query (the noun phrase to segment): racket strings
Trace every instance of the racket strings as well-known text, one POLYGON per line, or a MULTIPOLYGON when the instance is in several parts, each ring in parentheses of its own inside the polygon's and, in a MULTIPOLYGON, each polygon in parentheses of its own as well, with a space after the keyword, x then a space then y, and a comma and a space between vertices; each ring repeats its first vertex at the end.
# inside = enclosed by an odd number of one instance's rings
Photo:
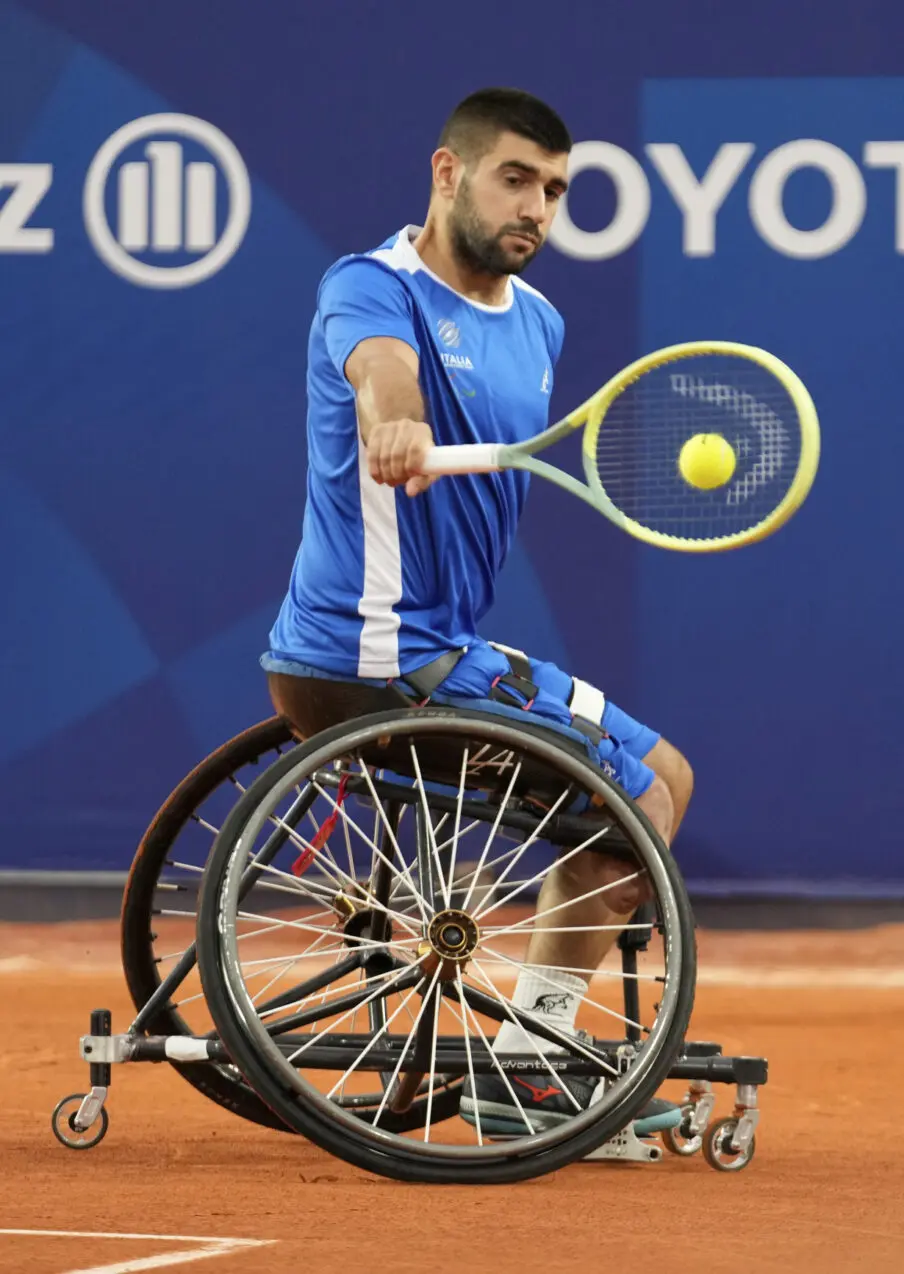
POLYGON ((627 387, 610 406, 597 437, 595 450, 596 472, 608 499, 625 514, 653 531, 700 540, 736 534, 756 526, 773 512, 792 484, 800 462, 801 436, 797 412, 788 390, 765 368, 739 356, 707 354, 686 358, 649 370, 627 387), (679 460, 684 444, 699 434, 719 434, 732 446, 735 468, 725 481, 709 490, 691 485, 680 473, 679 460))

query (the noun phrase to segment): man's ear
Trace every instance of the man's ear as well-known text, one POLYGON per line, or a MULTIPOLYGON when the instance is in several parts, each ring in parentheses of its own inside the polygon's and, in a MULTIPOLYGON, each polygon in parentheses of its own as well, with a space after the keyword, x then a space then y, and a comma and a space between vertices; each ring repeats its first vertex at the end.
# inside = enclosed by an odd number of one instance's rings
POLYGON ((433 175, 433 187, 441 197, 449 199, 454 198, 463 164, 461 157, 447 147, 440 147, 433 154, 431 160, 433 175))

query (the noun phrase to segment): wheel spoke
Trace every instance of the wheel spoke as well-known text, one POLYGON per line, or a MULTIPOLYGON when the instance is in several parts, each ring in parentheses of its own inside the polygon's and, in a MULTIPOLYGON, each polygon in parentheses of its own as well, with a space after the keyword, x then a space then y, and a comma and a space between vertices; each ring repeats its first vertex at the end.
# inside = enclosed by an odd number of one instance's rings
MULTIPOLYGON (((524 1126, 524 1135, 533 1135, 533 1129, 504 1069, 500 1065, 492 1050, 490 1043, 475 1013, 468 1003, 466 998, 462 998, 462 1006, 465 1018, 469 1012, 474 1025, 486 1050, 502 1081, 510 1097, 520 1113, 524 1126)), ((463 986, 461 991, 467 990, 463 986)))
MULTIPOLYGON (((274 984, 281 980, 285 973, 298 962, 294 959, 287 959, 277 969, 268 982, 251 997, 251 1002, 256 1005, 261 998, 267 993, 274 984)), ((266 974, 267 970, 260 969, 248 975, 246 982, 252 978, 266 974)))
MULTIPOLYGON (((346 883, 352 885, 358 890, 363 901, 397 920, 408 932, 412 936, 417 936, 417 932, 408 921, 407 917, 401 913, 388 907, 379 900, 375 896, 369 888, 347 876, 346 883)), ((287 873, 270 865, 260 868, 290 882, 296 879, 287 873)), ((283 922, 289 924, 294 922, 283 922)))
MULTIPOLYGON (((335 930, 324 930, 321 937, 303 952, 290 955, 286 954, 241 962, 243 968, 252 968, 256 966, 270 966, 286 959, 298 961, 311 958, 320 959, 327 955, 338 954, 347 954, 348 950, 345 938, 335 946, 318 950, 314 949, 322 938, 340 936, 335 930)), ((379 949, 391 951, 395 948, 413 944, 420 940, 412 939, 392 940, 387 942, 366 938, 359 938, 355 950, 372 952, 379 949)), ((400 950, 399 955, 407 955, 412 953, 400 950)))
MULTIPOLYGON (((378 795, 368 767, 362 764, 362 775, 367 785, 385 832, 391 842, 393 853, 397 855, 402 866, 401 873, 376 845, 376 833, 370 844, 379 857, 387 864, 396 878, 395 888, 399 888, 402 882, 406 881, 425 924, 429 920, 424 898, 416 887, 411 872, 410 865, 406 863, 404 855, 393 828, 387 816, 381 799, 378 795)), ((392 901, 394 890, 390 890, 390 901, 392 901)))
POLYGON ((342 820, 342 825, 343 835, 349 867, 349 873, 351 877, 357 879, 357 874, 355 866, 348 824, 346 820, 342 820))
POLYGON ((326 1095, 329 1100, 339 1087, 343 1088, 348 1079, 360 1065, 369 1052, 388 1030, 394 1020, 408 1004, 410 1000, 419 990, 427 980, 425 975, 403 997, 400 1003, 388 1017, 386 1022, 381 1026, 353 1063, 344 1073, 341 1078, 326 1095))
POLYGON ((449 897, 447 905, 451 905, 451 891, 455 876, 455 869, 461 824, 461 818, 469 754, 469 749, 466 744, 462 753, 462 760, 456 806, 451 858, 449 868, 449 897))
MULTIPOLYGON (((621 970, 608 970, 598 967, 596 969, 557 965, 554 967, 560 972, 573 974, 588 978, 597 977, 602 977, 620 980, 625 979, 653 982, 661 982, 660 976, 654 974, 636 973, 628 973, 621 970)), ((583 926, 572 928, 545 929, 538 932, 551 933, 598 932, 605 930, 620 930, 620 926, 583 926)), ((492 949, 483 942, 481 949, 486 952, 492 953, 492 949)), ((482 930, 482 937, 486 936, 482 930)))
POLYGON ((534 928, 522 928, 522 924, 534 920, 536 916, 528 916, 526 920, 509 926, 487 927, 481 926, 480 932, 482 937, 489 936, 496 938, 514 933, 519 936, 524 935, 530 935, 536 932, 549 933, 569 933, 610 931, 615 932, 647 930, 651 927, 647 924, 633 923, 624 924, 567 926, 534 928))
MULTIPOLYGON (((573 906, 606 892, 620 885, 625 884, 637 879, 645 873, 641 870, 620 878, 589 891, 575 899, 570 899, 527 917, 522 921, 516 922, 508 928, 508 932, 524 932, 524 926, 532 923, 544 917, 573 906)), ((496 904, 475 915, 476 920, 496 909, 496 904)), ((616 926, 620 931, 624 926, 616 926)), ((557 861, 564 862, 565 858, 557 861)))
POLYGON ((432 1117, 434 1086, 436 1070, 436 1059, 439 1013, 441 997, 438 988, 432 994, 434 1008, 431 1047, 430 1068, 428 1077, 429 1085, 427 1096, 425 1125, 424 1132, 424 1141, 429 1143, 432 1117))
MULTIPOLYGON (((564 1051, 573 1053, 587 1060, 600 1064, 616 1078, 619 1072, 594 1051, 584 1045, 578 1037, 567 1034, 558 1028, 551 1026, 548 1022, 544 1022, 529 1010, 517 1008, 510 998, 503 996, 505 1003, 523 1017, 539 1025, 561 1043, 564 1051)), ((472 965, 479 965, 478 961, 472 960, 472 965)))
MULTIPOLYGON (((557 1073, 526 1030, 518 1021, 509 1005, 490 979, 485 974, 481 965, 477 965, 477 975, 498 1002, 509 1020, 518 1028, 525 1042, 534 1053, 554 1080, 558 1080, 557 1073)), ((568 1097, 577 1112, 581 1112, 581 1105, 564 1083, 559 1083, 564 1095, 568 1097)))
MULTIPOLYGON (((548 821, 552 818, 568 795, 569 789, 565 788, 554 803, 546 812, 538 825, 521 845, 517 847, 515 855, 511 858, 506 868, 496 880, 495 884, 497 891, 509 874, 520 861, 524 854, 539 838, 548 821)), ((479 912, 475 914, 475 919, 483 913, 479 912)), ((495 909, 491 906, 487 911, 495 909)), ((498 818, 501 818, 501 810, 498 818)))
MULTIPOLYGON (((258 1014, 259 1020, 272 1019, 278 1013, 291 1010, 292 1016, 316 997, 316 1003, 321 1009, 325 1004, 326 1000, 332 996, 344 997, 368 986, 377 986, 377 992, 381 993, 385 988, 376 985, 396 974, 400 976, 414 966, 410 963, 399 969, 392 969, 360 979, 356 987, 350 988, 340 981, 349 975, 350 970, 342 970, 339 974, 339 985, 328 985, 323 989, 317 988, 306 993, 296 1000, 283 1002, 271 1008, 263 1007, 258 1014)), ((344 1012, 341 1020, 352 1015, 353 1022, 358 1010, 373 1000, 375 995, 362 1001, 357 1001, 344 1012)), ((331 1016, 328 1010, 311 1023, 312 1033, 321 1022, 331 1016)), ((284 1022, 279 1024, 283 1033, 287 1028, 284 1022)), ((359 968, 356 972, 364 971, 359 968)))
MULTIPOLYGON (((326 865, 323 861, 323 857, 329 860, 330 865, 339 873, 340 870, 327 841, 316 851, 313 846, 305 845, 304 849, 310 849, 316 854, 322 854, 321 858, 317 859, 318 864, 325 874, 330 874, 326 865)), ((291 839, 303 840, 295 825, 295 828, 284 819, 272 813, 268 816, 270 822, 274 824, 289 835, 291 839)), ((233 778, 234 785, 244 794, 247 788, 233 778)), ((317 783, 312 778, 311 782, 315 789, 319 790, 317 783)), ((299 792, 299 799, 303 793, 299 792)), ((253 865, 253 858, 249 865, 253 865)), ((298 784, 295 789, 298 791, 298 784)))
MULTIPOLYGON (((403 875, 383 853, 380 848, 348 814, 343 807, 339 805, 315 781, 314 786, 332 806, 334 811, 356 831, 364 843, 368 845, 371 850, 389 869, 397 877, 403 875)), ((388 914, 400 917, 400 913, 394 912, 374 898, 371 892, 367 890, 368 899, 373 901, 382 910, 387 911, 388 914)), ((362 888, 360 883, 349 877, 348 879, 362 888)), ((394 842, 398 850, 398 845, 393 835, 394 842)), ((405 926, 413 933, 409 926, 405 926)))
MULTIPOLYGON (((321 933, 325 932, 323 927, 312 926, 297 920, 279 920, 274 923, 272 928, 288 928, 304 932, 321 933)), ((344 943, 350 943, 359 948, 374 946, 374 940, 347 933, 343 937, 344 943)), ((401 944, 421 941, 415 933, 410 939, 393 939, 383 944, 379 943, 375 945, 385 945, 390 948, 401 944)), ((253 920, 266 920, 267 918, 247 912, 241 912, 239 918, 253 920)), ((256 931, 264 934, 268 929, 256 931)), ((244 937, 254 936, 254 934, 248 934, 244 937)), ((327 929, 326 932, 335 932, 327 929)))
POLYGON ((198 814, 194 813, 190 816, 194 822, 209 832, 215 837, 219 834, 220 829, 209 822, 198 814))
MULTIPOLYGON (((421 1004, 413 1020, 412 1026, 401 1049, 398 1061, 384 1090, 382 1098, 372 1122, 375 1129, 385 1109, 390 1096, 394 1089, 412 1038, 416 1033, 427 1005, 439 980, 440 966, 438 965, 432 976, 427 992, 423 996, 421 1004)), ((422 979, 420 985, 427 979, 422 979)))
MULTIPOLYGON (((495 897, 491 904, 474 914, 476 920, 508 904, 527 887, 543 880, 551 871, 569 861, 578 854, 588 851, 598 839, 607 834, 612 825, 604 825, 578 845, 549 863, 531 878, 521 883, 502 897, 495 897)), ((507 873, 497 880, 495 894, 507 873)))
POLYGON ((422 776, 417 750, 412 742, 409 747, 416 778, 416 785, 420 798, 428 840, 430 853, 434 862, 443 902, 446 908, 450 907, 450 891, 443 874, 441 858, 439 854, 426 792, 422 776))
MULTIPOLYGON (((365 1007, 380 995, 384 995, 395 982, 400 981, 404 976, 409 975, 411 968, 422 962, 418 961, 413 964, 407 964, 402 969, 390 971, 392 975, 387 982, 380 986, 364 1000, 342 1013, 333 1024, 333 1030, 343 1021, 351 1017, 357 1008, 365 1007)), ((298 1049, 287 1059, 289 1063, 294 1063, 301 1054, 305 1052, 318 1037, 314 1035, 312 1039, 298 1049)), ((390 975, 377 975, 384 978, 390 975)))
MULTIPOLYGON (((470 1034, 464 1012, 459 1018, 462 1024, 469 1078, 474 1102, 474 1114, 478 1145, 483 1145, 483 1140, 480 1120, 479 1105, 477 1098, 476 1077, 473 1065, 470 1034)), ((461 971, 457 966, 455 972, 457 990, 460 998, 460 1002, 464 1008, 465 1004, 461 971)))
MULTIPOLYGON (((512 773, 503 798, 500 802, 494 819, 487 836, 476 866, 471 875, 471 882, 462 905, 462 910, 467 911, 475 887, 481 872, 484 868, 490 848, 497 833, 522 767, 522 761, 519 760, 512 773)), ((520 858, 521 845, 517 845, 513 849, 498 857, 495 862, 496 867, 506 859, 520 858)))
MULTIPOLYGON (((506 964, 519 970, 525 967, 531 968, 532 974, 548 985, 561 993, 575 995, 573 989, 538 972, 536 966, 526 966, 521 962, 514 960, 487 946, 482 946, 483 951, 506 964)), ((648 1028, 628 1017, 584 995, 577 995, 579 1002, 602 1011, 617 1020, 642 1032, 646 1032, 648 1028)))
MULTIPOLYGON (((493 826, 489 833, 487 842, 475 867, 470 871, 464 874, 457 883, 462 887, 466 881, 472 882, 462 905, 462 910, 468 910, 468 904, 481 871, 485 868, 488 848, 495 834, 495 829, 502 815, 505 806, 501 806, 493 826)), ((520 843, 492 860, 491 868, 497 868, 520 852, 521 847, 520 843)), ((496 883, 494 879, 494 889, 496 883)))

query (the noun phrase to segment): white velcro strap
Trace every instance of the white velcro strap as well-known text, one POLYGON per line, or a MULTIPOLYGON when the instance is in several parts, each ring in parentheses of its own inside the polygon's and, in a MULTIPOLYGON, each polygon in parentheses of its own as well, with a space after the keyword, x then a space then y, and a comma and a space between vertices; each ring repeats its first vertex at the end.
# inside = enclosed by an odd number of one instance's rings
POLYGON ((568 706, 572 713, 601 726, 605 707, 605 698, 602 691, 588 683, 578 678, 573 678, 573 687, 568 706))
POLYGON ((503 644, 492 641, 488 641, 488 645, 494 649, 508 655, 512 655, 524 659, 528 659, 527 654, 523 651, 517 649, 503 644))
POLYGON ((168 1059, 181 1062, 203 1062, 210 1060, 210 1053, 207 1040, 175 1036, 166 1037, 164 1045, 165 1053, 168 1059))

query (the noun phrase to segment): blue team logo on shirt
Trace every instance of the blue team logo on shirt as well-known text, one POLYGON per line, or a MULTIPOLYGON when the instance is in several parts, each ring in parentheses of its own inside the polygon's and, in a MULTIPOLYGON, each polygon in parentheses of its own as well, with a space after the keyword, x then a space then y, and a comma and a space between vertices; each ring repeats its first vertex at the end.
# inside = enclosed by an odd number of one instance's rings
POLYGON ((452 320, 446 319, 440 319, 437 324, 437 328, 439 336, 443 343, 451 348, 455 348, 459 346, 461 337, 459 328, 452 320))

